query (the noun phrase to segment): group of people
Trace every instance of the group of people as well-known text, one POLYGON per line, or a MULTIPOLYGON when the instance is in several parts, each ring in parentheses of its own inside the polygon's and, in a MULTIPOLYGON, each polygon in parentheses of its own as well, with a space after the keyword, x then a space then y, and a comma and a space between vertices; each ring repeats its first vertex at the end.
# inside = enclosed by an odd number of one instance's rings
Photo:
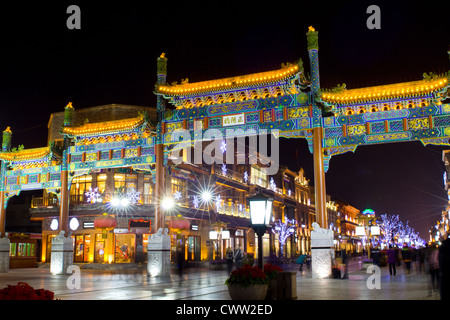
POLYGON ((410 273, 414 267, 418 273, 424 272, 430 275, 430 294, 432 290, 440 292, 441 300, 450 300, 450 238, 447 234, 447 237, 440 246, 434 244, 421 249, 411 249, 406 245, 401 249, 394 247, 391 244, 386 252, 390 275, 392 276, 396 276, 397 271, 396 267, 401 265, 402 262, 404 262, 407 273, 410 273))
POLYGON ((233 264, 235 264, 236 268, 238 268, 242 267, 243 253, 240 247, 238 245, 234 251, 229 247, 227 248, 226 253, 226 257, 228 274, 231 274, 233 268, 233 264))

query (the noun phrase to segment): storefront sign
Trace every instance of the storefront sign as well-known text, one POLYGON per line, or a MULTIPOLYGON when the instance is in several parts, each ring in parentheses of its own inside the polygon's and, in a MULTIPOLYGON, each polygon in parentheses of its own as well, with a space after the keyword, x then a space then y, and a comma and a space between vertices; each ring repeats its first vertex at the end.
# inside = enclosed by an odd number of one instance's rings
POLYGON ((83 228, 85 229, 94 228, 94 222, 90 221, 92 222, 83 222, 83 228))
POLYGON ((234 115, 226 116, 223 117, 223 126, 229 126, 245 124, 244 116, 243 112, 242 114, 238 114, 234 115))

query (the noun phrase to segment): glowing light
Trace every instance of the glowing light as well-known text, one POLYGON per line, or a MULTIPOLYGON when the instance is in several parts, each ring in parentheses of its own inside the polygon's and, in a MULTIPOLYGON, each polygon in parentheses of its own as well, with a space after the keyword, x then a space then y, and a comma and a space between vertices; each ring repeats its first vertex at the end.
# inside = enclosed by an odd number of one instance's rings
POLYGON ((100 193, 98 192, 98 188, 93 189, 90 187, 89 186, 89 191, 86 192, 85 195, 87 197, 86 201, 89 203, 95 203, 99 201, 100 197, 100 193))
POLYGON ((176 191, 173 196, 174 199, 177 200, 181 199, 182 195, 180 191, 176 191))
POLYGON ((122 198, 120 200, 120 206, 124 207, 128 207, 126 206, 130 205, 130 200, 126 197, 122 198))
POLYGON ((270 182, 270 188, 274 191, 276 191, 276 187, 277 188, 275 183, 273 177, 271 177, 270 182))
POLYGON ((57 219, 52 219, 50 226, 50 229, 54 231, 58 229, 59 225, 59 223, 57 219))
POLYGON ((206 190, 201 194, 201 200, 206 203, 210 202, 212 200, 213 196, 211 192, 212 191, 206 190))
POLYGON ((215 203, 217 211, 219 211, 221 209, 222 205, 222 201, 220 195, 217 195, 215 201, 215 203))
POLYGON ((193 198, 193 204, 195 209, 198 209, 199 208, 199 204, 200 204, 198 196, 194 195, 193 198))
POLYGON ((78 229, 79 225, 79 223, 78 219, 74 217, 74 218, 71 219, 69 223, 69 228, 74 231, 74 230, 78 229))
POLYGON ((226 149, 227 149, 227 145, 225 140, 222 140, 221 146, 220 149, 222 152, 223 153, 225 153, 226 149))
POLYGON ((113 207, 117 207, 120 206, 120 199, 116 197, 115 197, 111 199, 110 203, 113 207))
POLYGON ((175 205, 174 199, 171 197, 166 197, 162 200, 161 205, 164 210, 168 210, 172 209, 175 205))

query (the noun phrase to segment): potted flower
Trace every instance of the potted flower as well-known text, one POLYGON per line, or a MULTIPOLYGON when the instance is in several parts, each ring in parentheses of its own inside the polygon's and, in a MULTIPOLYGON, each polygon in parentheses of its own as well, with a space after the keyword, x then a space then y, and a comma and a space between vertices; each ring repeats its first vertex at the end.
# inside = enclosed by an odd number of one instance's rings
POLYGON ((54 300, 54 293, 51 291, 43 289, 35 289, 26 283, 24 282, 18 282, 18 285, 8 285, 4 288, 0 290, 0 300, 54 300))
POLYGON ((260 268, 256 267, 252 267, 248 265, 244 265, 244 266, 233 271, 230 276, 225 283, 227 285, 230 296, 232 300, 262 300, 266 297, 268 286, 268 277, 260 268))
POLYGON ((282 268, 276 265, 270 264, 272 263, 268 263, 264 265, 264 271, 268 279, 269 283, 267 297, 272 300, 276 300, 277 296, 277 274, 278 272, 282 272, 283 270, 282 268))

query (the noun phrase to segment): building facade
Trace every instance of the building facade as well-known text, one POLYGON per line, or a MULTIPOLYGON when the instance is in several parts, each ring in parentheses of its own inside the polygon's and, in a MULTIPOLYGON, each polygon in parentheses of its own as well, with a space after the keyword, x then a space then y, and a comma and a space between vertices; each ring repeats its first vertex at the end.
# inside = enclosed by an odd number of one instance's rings
MULTIPOLYGON (((148 237, 156 231, 154 227, 155 197, 155 176, 153 167, 133 166, 92 168, 89 163, 106 163, 131 158, 133 152, 109 150, 104 151, 102 147, 133 140, 132 134, 124 132, 129 129, 130 119, 137 119, 143 111, 154 115, 154 109, 144 107, 121 105, 107 105, 72 111, 72 127, 87 133, 73 138, 72 146, 81 152, 69 156, 69 231, 74 242, 74 263, 129 263, 146 262, 148 237), (115 226, 106 230, 96 227, 96 223, 105 214, 115 219, 115 226), (86 170, 71 175, 70 168, 86 165, 86 170)), ((311 188, 302 168, 298 173, 282 166, 275 175, 267 176, 260 165, 245 163, 198 165, 184 162, 176 164, 172 158, 166 164, 165 179, 165 194, 173 199, 175 205, 165 212, 165 226, 169 228, 172 241, 172 258, 174 259, 177 246, 183 245, 186 261, 207 261, 224 258, 226 248, 241 248, 244 252, 256 256, 258 244, 250 224, 247 197, 257 192, 262 192, 273 199, 273 219, 282 221, 295 220, 295 233, 287 239, 284 249, 284 258, 292 258, 300 254, 309 252, 311 224, 316 220, 311 188), (207 206, 197 201, 204 190, 212 190, 215 197, 207 206), (181 229, 174 227, 172 221, 178 220, 179 216, 190 223, 181 229), (221 237, 211 236, 211 231, 220 231, 221 237)), ((49 262, 51 257, 51 239, 59 233, 60 194, 58 189, 44 188, 41 196, 32 196, 30 214, 32 222, 41 223, 42 233, 38 261, 49 262)), ((60 129, 68 112, 52 113, 48 125, 48 142, 55 151, 65 143, 60 129)), ((279 257, 281 250, 278 234, 269 232, 263 237, 265 258, 272 256, 279 257)), ((14 150, 15 162, 10 170, 32 170, 38 160, 20 150, 14 150)), ((42 174, 25 181, 44 179, 42 174)), ((234 153, 235 160, 239 156, 237 150, 223 150, 234 153)), ((52 181, 52 173, 46 173, 45 180, 52 181)), ((135 152, 148 152, 143 146, 135 152)), ((58 156, 54 156, 51 161, 58 161, 58 156)), ((151 134, 151 124, 146 130, 151 134)))

